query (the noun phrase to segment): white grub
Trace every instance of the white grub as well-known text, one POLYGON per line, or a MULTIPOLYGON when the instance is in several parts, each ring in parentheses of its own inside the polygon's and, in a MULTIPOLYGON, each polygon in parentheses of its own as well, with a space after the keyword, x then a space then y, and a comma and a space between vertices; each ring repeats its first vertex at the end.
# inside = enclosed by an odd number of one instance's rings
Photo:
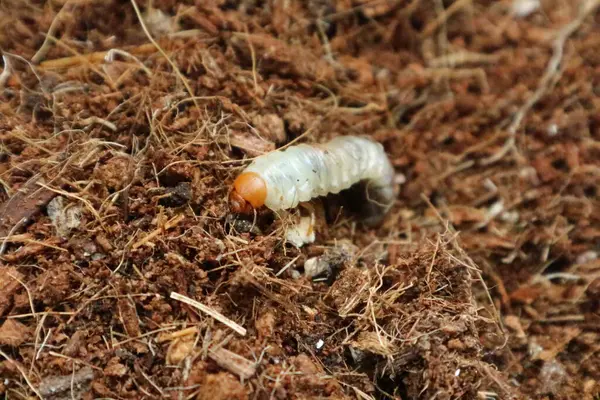
POLYGON ((302 144, 290 147, 282 151, 276 151, 257 158, 243 172, 248 173, 255 173, 263 179, 266 185, 267 194, 263 205, 274 211, 284 210, 294 208, 301 202, 307 202, 316 197, 338 193, 362 181, 366 182, 367 201, 370 206, 380 207, 380 216, 386 213, 391 207, 395 198, 394 183, 396 174, 381 144, 368 138, 357 136, 339 136, 327 143, 318 145, 302 144))
POLYGON ((540 7, 540 0, 514 0, 512 4, 512 14, 517 17, 522 18, 526 17, 538 10, 540 7))

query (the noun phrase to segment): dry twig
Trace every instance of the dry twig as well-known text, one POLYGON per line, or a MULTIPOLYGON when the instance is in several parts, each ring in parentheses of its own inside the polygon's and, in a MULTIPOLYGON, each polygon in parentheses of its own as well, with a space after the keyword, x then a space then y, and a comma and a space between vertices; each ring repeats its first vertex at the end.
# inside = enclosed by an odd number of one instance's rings
POLYGON ((237 375, 242 379, 246 380, 252 377, 256 372, 256 363, 245 358, 233 352, 223 348, 218 348, 214 349, 210 348, 208 352, 209 357, 215 361, 221 367, 237 375))

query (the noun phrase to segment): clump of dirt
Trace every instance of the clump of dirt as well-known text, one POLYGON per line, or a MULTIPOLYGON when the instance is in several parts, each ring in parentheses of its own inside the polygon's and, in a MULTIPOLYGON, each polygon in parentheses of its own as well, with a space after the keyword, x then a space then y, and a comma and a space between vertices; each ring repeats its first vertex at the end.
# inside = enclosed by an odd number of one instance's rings
POLYGON ((7 397, 96 398, 300 399, 305 398, 419 399, 596 398, 600 393, 599 303, 600 285, 599 122, 598 29, 600 1, 522 1, 221 1, 79 1, 45 2, 11 0, 0 3, 0 203, 0 393, 7 397), (396 204, 379 227, 366 228, 352 211, 353 190, 315 201, 316 242, 298 249, 284 242, 287 219, 262 209, 249 218, 231 213, 227 201, 231 183, 251 158, 294 143, 323 141, 345 134, 367 135, 383 144, 395 168, 400 191, 396 204))
POLYGON ((333 304, 339 315, 349 321, 359 316, 353 323, 352 335, 345 339, 351 357, 358 369, 373 373, 379 388, 399 398, 433 397, 448 398, 474 398, 485 389, 506 395, 511 394, 508 385, 493 388, 495 382, 503 380, 489 364, 483 361, 483 348, 480 337, 487 335, 502 343, 502 335, 492 321, 478 314, 472 292, 473 272, 477 270, 455 256, 446 242, 447 238, 438 237, 436 244, 426 242, 415 252, 400 253, 388 266, 377 265, 373 268, 350 267, 344 270, 325 298, 333 304))

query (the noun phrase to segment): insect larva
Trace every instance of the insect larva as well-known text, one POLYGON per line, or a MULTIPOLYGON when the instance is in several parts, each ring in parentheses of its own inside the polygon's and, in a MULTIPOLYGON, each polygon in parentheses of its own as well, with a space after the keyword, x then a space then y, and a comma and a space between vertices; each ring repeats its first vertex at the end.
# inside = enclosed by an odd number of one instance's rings
POLYGON ((340 136, 324 144, 312 145, 302 144, 283 150, 272 152, 256 158, 236 179, 230 196, 233 212, 245 212, 263 205, 274 211, 284 210, 296 207, 301 202, 306 202, 315 197, 338 193, 360 182, 365 183, 366 194, 371 214, 367 223, 377 223, 389 209, 394 201, 394 170, 381 144, 367 138, 355 136, 340 136))

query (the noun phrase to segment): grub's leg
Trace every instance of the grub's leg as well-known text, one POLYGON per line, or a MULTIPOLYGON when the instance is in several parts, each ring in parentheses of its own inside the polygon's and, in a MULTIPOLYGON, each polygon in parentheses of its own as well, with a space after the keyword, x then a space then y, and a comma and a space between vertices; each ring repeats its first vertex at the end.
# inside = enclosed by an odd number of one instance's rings
POLYGON ((310 201, 310 202, 301 203, 298 205, 310 214, 314 216, 314 220, 315 222, 314 227, 315 231, 319 231, 321 233, 325 236, 328 236, 328 230, 326 212, 324 203, 321 198, 317 198, 310 201))
POLYGON ((302 202, 298 204, 298 207, 302 208, 304 211, 308 212, 309 215, 314 215, 316 211, 316 205, 311 202, 302 202))
POLYGON ((314 242, 315 238, 315 208, 312 204, 307 202, 308 203, 300 203, 299 206, 301 209, 299 217, 292 218, 292 223, 286 231, 286 241, 293 244, 297 247, 301 247, 305 244, 314 242))

